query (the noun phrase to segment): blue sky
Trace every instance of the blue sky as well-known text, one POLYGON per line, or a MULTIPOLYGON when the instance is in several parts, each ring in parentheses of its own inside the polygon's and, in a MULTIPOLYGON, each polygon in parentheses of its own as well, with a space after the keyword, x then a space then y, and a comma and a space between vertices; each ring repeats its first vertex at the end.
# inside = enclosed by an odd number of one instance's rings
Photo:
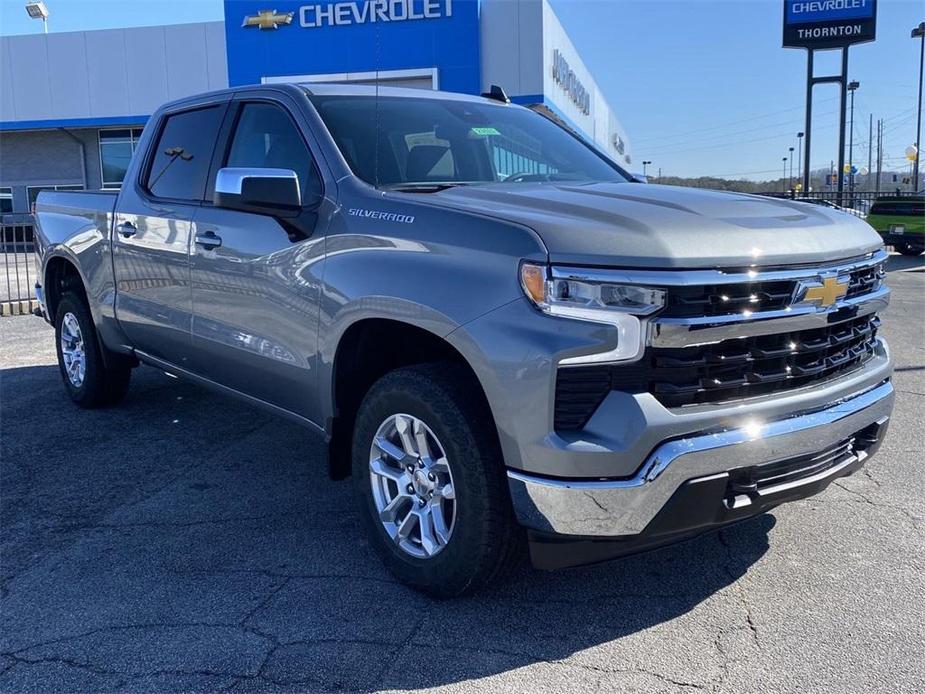
MULTIPOLYGON (((806 52, 780 48, 782 0, 551 0, 553 7, 623 123, 633 143, 635 161, 653 160, 652 174, 660 166, 665 174, 739 177, 764 180, 778 177, 789 146, 796 146, 796 132, 803 129, 806 52)), ((912 28, 925 19, 925 4, 919 0, 880 0, 877 42, 852 47, 848 75, 861 83, 855 106, 855 161, 867 164, 868 114, 885 120, 886 165, 899 168, 906 164, 902 151, 914 141, 919 45, 908 36, 912 28)), ((223 18, 222 0, 46 0, 51 12, 50 31, 60 31, 214 20, 223 18)), ((836 157, 837 87, 825 85, 816 88, 813 166, 823 166, 836 157)), ((0 0, 0 34, 40 32, 42 24, 27 17, 20 0, 0 0)), ((817 56, 817 75, 838 70, 837 51, 817 56)))

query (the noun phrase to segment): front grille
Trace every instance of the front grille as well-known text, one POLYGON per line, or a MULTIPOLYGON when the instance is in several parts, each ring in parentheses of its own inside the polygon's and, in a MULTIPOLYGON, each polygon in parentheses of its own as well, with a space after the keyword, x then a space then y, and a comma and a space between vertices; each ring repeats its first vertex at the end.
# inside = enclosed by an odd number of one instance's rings
MULTIPOLYGON (((776 279, 747 282, 706 284, 701 286, 691 285, 668 287, 665 310, 659 315, 672 318, 709 317, 740 314, 746 311, 750 312, 782 310, 791 305, 797 286, 798 279, 776 279)), ((882 263, 852 269, 844 273, 850 280, 847 299, 873 291, 878 288, 885 274, 882 263)))
POLYGON ((873 355, 879 319, 872 317, 860 317, 812 330, 725 341, 711 345, 673 349, 652 349, 647 365, 649 389, 664 405, 672 407, 715 402, 788 390, 824 380, 854 368, 873 355))
POLYGON ((879 319, 874 316, 864 316, 840 321, 822 328, 765 336, 726 340, 715 344, 680 348, 648 348, 642 360, 626 365, 577 366, 560 368, 557 374, 555 409, 555 428, 561 431, 582 429, 608 393, 613 390, 635 393, 650 392, 666 407, 717 403, 748 397, 771 394, 822 382, 856 369, 874 355, 879 319))

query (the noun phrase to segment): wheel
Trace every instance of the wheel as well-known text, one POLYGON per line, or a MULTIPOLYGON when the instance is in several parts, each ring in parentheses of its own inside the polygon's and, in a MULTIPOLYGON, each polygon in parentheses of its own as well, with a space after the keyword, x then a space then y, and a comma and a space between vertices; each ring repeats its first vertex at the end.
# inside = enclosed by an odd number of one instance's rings
POLYGON ((475 393, 468 372, 453 364, 433 364, 402 368, 387 374, 372 386, 359 408, 354 433, 352 458, 355 491, 371 544, 394 575, 403 582, 434 597, 447 598, 469 593, 501 578, 516 566, 523 553, 522 531, 515 521, 508 493, 503 461, 490 413, 475 393))
POLYGON ((58 362, 66 390, 73 401, 81 407, 92 408, 115 404, 122 400, 128 389, 132 368, 124 365, 106 367, 102 358, 94 324, 89 309, 81 295, 67 291, 60 300, 55 320, 56 342, 58 362))
POLYGON ((897 246, 896 250, 903 255, 910 256, 917 256, 922 253, 922 249, 917 247, 912 247, 908 245, 903 245, 901 246, 897 246))

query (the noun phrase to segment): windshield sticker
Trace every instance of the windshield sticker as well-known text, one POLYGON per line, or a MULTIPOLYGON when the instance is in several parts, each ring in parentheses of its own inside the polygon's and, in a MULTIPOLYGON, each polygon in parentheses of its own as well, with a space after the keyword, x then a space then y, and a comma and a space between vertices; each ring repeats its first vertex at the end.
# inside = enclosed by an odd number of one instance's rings
POLYGON ((501 134, 496 128, 492 127, 472 127, 471 131, 474 135, 482 137, 491 136, 500 136, 501 134))
POLYGON ((354 216, 393 222, 410 224, 414 222, 414 216, 380 211, 357 208, 351 208, 347 211, 350 216, 354 216))

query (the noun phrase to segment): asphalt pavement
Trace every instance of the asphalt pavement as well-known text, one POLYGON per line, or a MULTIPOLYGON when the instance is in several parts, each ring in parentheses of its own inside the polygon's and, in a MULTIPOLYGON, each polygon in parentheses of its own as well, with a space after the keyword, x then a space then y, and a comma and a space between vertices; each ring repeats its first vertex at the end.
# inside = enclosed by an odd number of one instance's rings
POLYGON ((897 404, 887 441, 867 467, 817 496, 685 544, 598 566, 545 574, 525 567, 511 581, 473 598, 435 602, 399 585, 384 571, 361 534, 348 483, 326 478, 323 442, 297 426, 143 367, 136 370, 127 400, 118 408, 81 412, 66 399, 54 359, 52 330, 37 317, 0 317, 0 692, 367 691, 422 689, 463 692, 707 691, 726 692, 922 692, 925 688, 925 425, 925 272, 896 272, 923 262, 894 256, 889 281, 895 292, 882 329, 895 353, 897 404))

